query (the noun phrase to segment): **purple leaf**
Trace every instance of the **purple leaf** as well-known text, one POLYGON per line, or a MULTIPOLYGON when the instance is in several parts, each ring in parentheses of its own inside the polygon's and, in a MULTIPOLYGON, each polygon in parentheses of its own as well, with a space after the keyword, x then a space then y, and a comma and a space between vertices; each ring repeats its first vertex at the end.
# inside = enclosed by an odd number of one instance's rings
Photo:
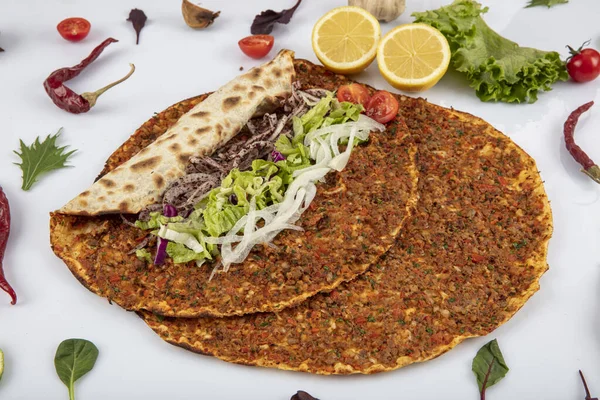
POLYGON ((136 33, 136 45, 139 44, 139 40, 140 32, 145 25, 147 18, 143 11, 136 8, 131 10, 129 16, 128 21, 132 22, 134 29, 136 33))
POLYGON ((300 4, 302 0, 298 0, 296 4, 292 8, 283 10, 279 12, 270 9, 263 12, 256 16, 252 24, 251 29, 251 34, 270 34, 272 31, 275 23, 280 23, 285 24, 289 23, 294 13, 300 4))

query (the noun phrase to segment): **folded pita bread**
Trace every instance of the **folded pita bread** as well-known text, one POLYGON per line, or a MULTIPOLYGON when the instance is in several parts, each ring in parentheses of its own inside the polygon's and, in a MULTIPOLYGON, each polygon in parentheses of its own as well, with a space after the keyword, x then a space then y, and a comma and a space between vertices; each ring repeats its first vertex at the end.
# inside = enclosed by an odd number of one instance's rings
POLYGON ((142 150, 128 161, 104 176, 58 211, 64 214, 88 216, 115 213, 138 213, 147 206, 159 202, 165 189, 174 181, 183 176, 190 156, 208 156, 237 134, 240 130, 254 115, 266 112, 284 98, 290 95, 295 74, 293 63, 293 52, 284 49, 278 56, 268 63, 250 70, 219 89, 180 118, 176 124, 151 145, 142 150))

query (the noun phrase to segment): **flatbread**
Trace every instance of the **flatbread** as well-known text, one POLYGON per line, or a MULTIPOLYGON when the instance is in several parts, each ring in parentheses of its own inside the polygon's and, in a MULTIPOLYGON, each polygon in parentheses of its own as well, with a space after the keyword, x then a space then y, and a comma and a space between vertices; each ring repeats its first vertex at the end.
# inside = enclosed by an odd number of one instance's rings
POLYGON ((60 209, 60 213, 74 215, 95 215, 115 213, 137 213, 149 205, 160 202, 164 191, 173 182, 184 175, 186 166, 190 157, 209 155, 237 134, 242 126, 255 114, 263 112, 279 103, 278 99, 286 98, 291 94, 294 75, 293 60, 293 52, 284 50, 273 60, 238 77, 219 89, 178 119, 159 140, 144 148, 126 162, 108 173, 83 192, 60 209))
MULTIPOLYGON (((128 310, 148 310, 161 315, 183 317, 240 315, 257 312, 278 311, 297 304, 322 291, 328 291, 364 272, 390 248, 416 202, 416 148, 410 141, 408 130, 402 121, 396 121, 385 134, 372 134, 369 143, 355 148, 348 164, 342 172, 328 173, 325 183, 317 184, 317 195, 298 223, 305 231, 283 231, 274 241, 274 247, 256 246, 245 262, 231 266, 227 273, 217 273, 210 282, 211 266, 197 267, 194 263, 174 265, 170 259, 161 267, 148 266, 129 251, 143 240, 147 233, 124 223, 119 216, 72 216, 56 213, 51 216, 51 242, 53 250, 67 264, 74 275, 89 289, 128 310)), ((142 126, 107 162, 108 168, 117 166, 116 160, 125 163, 141 146, 160 136, 159 127, 166 128, 176 120, 175 116, 206 97, 202 96, 170 108, 142 126)))
MULTIPOLYGON (((551 210, 534 160, 508 138, 481 119, 468 114, 432 105, 424 100, 397 96, 400 103, 399 119, 406 122, 418 147, 419 191, 420 198, 414 213, 403 229, 398 241, 380 262, 374 264, 368 272, 328 293, 315 296, 297 307, 276 313, 253 314, 241 317, 184 319, 160 317, 147 312, 140 313, 149 326, 166 341, 190 350, 236 363, 324 374, 372 373, 391 370, 439 356, 467 338, 486 335, 511 318, 539 288, 539 279, 547 269, 547 245, 552 233, 551 210)), ((347 81, 307 62, 295 61, 300 80, 307 86, 336 87, 347 81)))

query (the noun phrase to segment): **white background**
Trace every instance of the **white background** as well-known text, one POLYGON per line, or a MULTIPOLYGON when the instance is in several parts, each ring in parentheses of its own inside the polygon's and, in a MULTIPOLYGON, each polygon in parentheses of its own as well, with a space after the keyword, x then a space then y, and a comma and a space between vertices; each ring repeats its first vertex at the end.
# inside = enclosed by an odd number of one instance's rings
MULTIPOLYGON (((0 54, 0 182, 11 201, 13 226, 5 261, 5 272, 19 294, 18 306, 9 306, 9 298, 0 292, 0 346, 6 353, 6 371, 0 386, 0 399, 68 399, 67 391, 56 375, 52 361, 58 344, 66 338, 81 337, 93 341, 101 351, 95 369, 77 384, 78 400, 137 399, 286 400, 300 388, 324 400, 369 399, 478 399, 478 393, 470 362, 481 345, 497 337, 511 371, 504 380, 488 391, 488 399, 579 399, 585 397, 576 372, 582 368, 595 395, 600 396, 600 256, 600 187, 583 175, 564 149, 562 126, 569 112, 589 100, 600 102, 600 79, 589 84, 558 83, 552 92, 542 94, 533 106, 481 103, 461 75, 450 71, 437 86, 422 95, 430 101, 481 116, 508 135, 534 157, 545 180, 554 215, 555 230, 549 249, 550 270, 541 278, 541 289, 514 318, 487 337, 469 340, 443 356, 429 362, 374 376, 327 377, 234 365, 179 349, 161 341, 138 317, 85 290, 49 247, 48 214, 90 185, 110 154, 149 117, 180 100, 213 90, 239 74, 240 65, 247 69, 259 63, 241 54, 236 42, 249 34, 253 16, 266 8, 282 9, 291 6, 294 0, 228 1, 203 0, 204 7, 223 12, 210 29, 195 32, 184 24, 178 0, 31 1, 0 0, 0 46, 7 50, 0 54), (73 115, 56 108, 42 88, 43 79, 54 69, 76 64, 109 35, 121 41, 109 46, 97 61, 69 85, 78 92, 92 91, 125 74, 131 61, 138 67, 131 79, 102 96, 89 114, 73 115), (29 192, 22 192, 18 158, 12 153, 21 138, 28 144, 38 137, 55 132, 64 126, 61 142, 79 150, 71 161, 74 167, 48 174, 29 192), (92 22, 91 34, 77 45, 63 40, 54 28, 61 19, 81 15, 92 22), (137 47, 131 23, 125 21, 132 7, 142 8, 150 18, 137 47)), ((600 49, 599 0, 574 0, 549 10, 545 8, 523 9, 526 0, 484 1, 491 8, 485 19, 493 29, 525 46, 558 51, 566 58, 565 44, 576 46, 591 37, 593 46, 600 49)), ((298 57, 316 61, 310 46, 311 27, 322 14, 345 1, 304 0, 288 26, 275 26, 276 43, 271 55, 285 47, 295 50, 298 57)), ((576 139, 594 157, 600 161, 600 103, 581 120, 576 139)), ((410 12, 436 8, 449 1, 408 0, 407 12, 394 22, 381 25, 384 33, 398 24, 411 22, 410 12)), ((393 90, 380 76, 375 64, 355 78, 383 89, 393 90)))

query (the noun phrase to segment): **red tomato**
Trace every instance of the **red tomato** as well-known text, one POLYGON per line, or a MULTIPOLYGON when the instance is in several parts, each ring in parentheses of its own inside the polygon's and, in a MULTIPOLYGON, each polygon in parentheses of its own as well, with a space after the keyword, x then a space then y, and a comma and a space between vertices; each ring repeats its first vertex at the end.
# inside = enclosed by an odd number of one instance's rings
MULTIPOLYGON (((600 52, 590 48, 576 50, 576 51, 569 47, 572 55, 567 61, 567 70, 572 79, 577 82, 587 82, 596 79, 600 74, 600 52)), ((584 46, 588 43, 587 41, 584 46)))
POLYGON ((75 18, 68 18, 62 21, 57 25, 57 29, 61 36, 65 39, 73 42, 77 42, 83 40, 88 34, 90 30, 91 26, 90 22, 83 18, 73 17, 75 18))
POLYGON ((393 95, 386 91, 377 91, 371 98, 366 108, 366 114, 375 120, 380 123, 387 123, 395 118, 399 109, 399 103, 393 95))
POLYGON ((353 83, 348 85, 343 85, 338 88, 337 95, 337 99, 341 102, 350 102, 356 104, 360 104, 366 107, 369 102, 370 98, 369 91, 362 85, 357 83, 353 83))
POLYGON ((270 35, 253 35, 242 39, 238 43, 239 47, 244 53, 250 57, 257 59, 261 58, 267 55, 272 48, 274 43, 274 37, 270 35))

